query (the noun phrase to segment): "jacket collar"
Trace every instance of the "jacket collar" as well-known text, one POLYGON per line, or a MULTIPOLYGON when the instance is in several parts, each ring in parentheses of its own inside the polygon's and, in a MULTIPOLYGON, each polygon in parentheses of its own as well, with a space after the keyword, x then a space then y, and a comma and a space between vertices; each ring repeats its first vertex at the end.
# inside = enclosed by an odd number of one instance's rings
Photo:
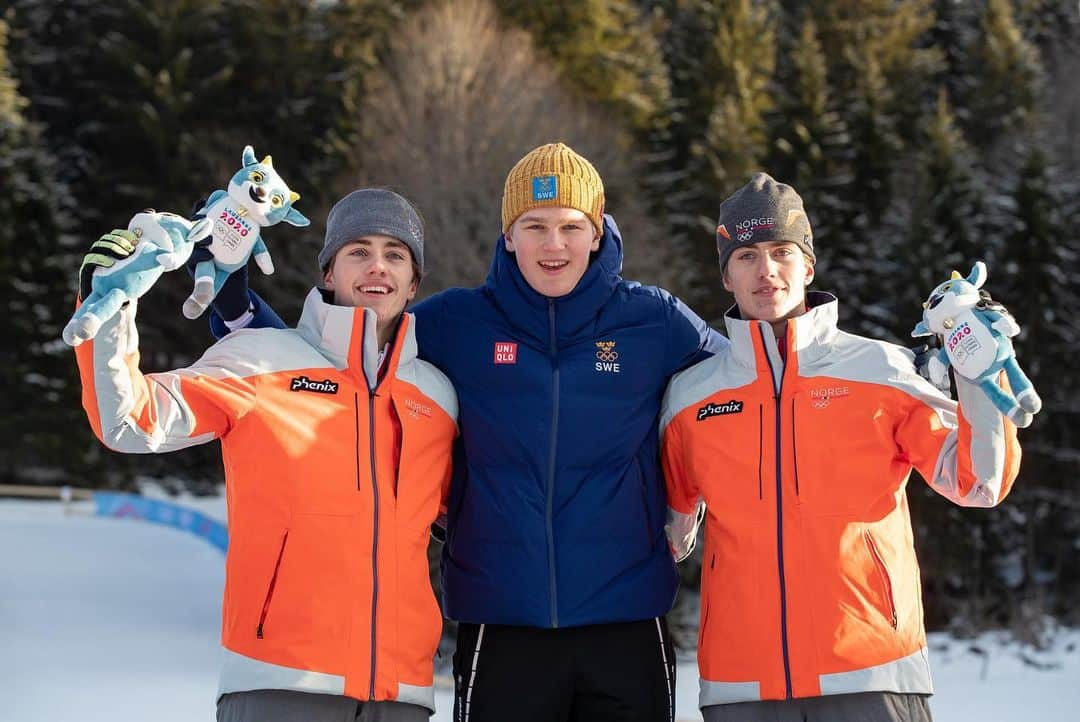
MULTIPOLYGON (((320 351, 335 367, 355 375, 365 381, 370 390, 378 386, 378 360, 380 352, 376 331, 377 314, 373 309, 335 305, 329 301, 329 292, 319 288, 313 288, 306 297, 297 330, 304 340, 320 351)), ((401 363, 411 361, 417 354, 412 313, 404 313, 389 352, 387 376, 401 363)))
POLYGON ((805 314, 788 320, 785 339, 776 339, 769 322, 741 319, 737 306, 733 306, 725 314, 725 323, 731 346, 730 352, 734 360, 741 365, 767 371, 770 365, 774 369, 782 369, 784 365, 776 342, 786 343, 786 357, 800 365, 807 365, 815 362, 828 353, 830 347, 838 332, 837 323, 838 300, 831 293, 812 291, 807 293, 807 301, 810 307, 805 314))
POLYGON ((562 297, 551 299, 535 291, 528 283, 518 267, 515 255, 506 250, 504 236, 500 235, 486 282, 484 287, 515 331, 531 336, 541 346, 548 346, 551 340, 550 315, 553 305, 554 309, 556 339, 562 343, 593 334, 597 313, 610 298, 621 279, 620 275, 623 258, 622 237, 613 218, 605 214, 603 234, 599 246, 581 279, 571 293, 562 297))

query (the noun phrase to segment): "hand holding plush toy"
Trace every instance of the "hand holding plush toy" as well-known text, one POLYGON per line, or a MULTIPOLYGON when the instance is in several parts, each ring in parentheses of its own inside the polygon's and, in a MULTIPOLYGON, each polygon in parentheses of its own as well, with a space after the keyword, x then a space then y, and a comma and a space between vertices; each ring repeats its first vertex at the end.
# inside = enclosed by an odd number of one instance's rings
POLYGON ((210 196, 203 212, 212 225, 211 239, 208 248, 213 258, 196 263, 193 292, 183 305, 184 316, 194 319, 201 315, 216 296, 231 273, 246 265, 252 255, 263 274, 273 274, 274 266, 260 232, 261 227, 271 226, 283 221, 298 227, 308 226, 310 221, 291 205, 301 197, 289 188, 273 167, 272 158, 268 155, 261 161, 257 161, 251 145, 245 147, 242 156, 242 168, 231 178, 227 191, 217 190, 210 196))
POLYGON ((113 231, 95 244, 94 248, 124 245, 110 258, 91 252, 83 266, 88 272, 80 281, 82 303, 63 330, 63 341, 75 347, 96 335, 103 323, 115 315, 124 304, 145 294, 163 273, 183 266, 191 255, 195 242, 210 234, 210 222, 203 220, 194 223, 176 214, 147 210, 135 215, 128 224, 127 231, 113 231))
POLYGON ((932 380, 939 385, 946 377, 950 366, 961 376, 978 385, 999 411, 1019 427, 1027 427, 1041 408, 1041 400, 1016 360, 1011 338, 1020 332, 1019 326, 1003 307, 990 301, 979 292, 987 277, 986 265, 979 260, 966 279, 954 270, 950 279, 933 290, 924 306, 923 318, 912 331, 912 337, 935 335, 942 337, 942 348, 930 359, 929 370, 932 380), (1013 396, 998 385, 998 375, 1005 371, 1013 396))

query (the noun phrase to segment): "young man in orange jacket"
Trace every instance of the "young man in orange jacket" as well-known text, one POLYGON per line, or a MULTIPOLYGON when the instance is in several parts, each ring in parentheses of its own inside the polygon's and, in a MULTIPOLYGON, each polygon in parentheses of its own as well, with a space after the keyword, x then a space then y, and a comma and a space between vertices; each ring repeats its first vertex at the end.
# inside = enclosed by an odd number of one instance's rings
POLYGON ((917 469, 935 491, 960 506, 992 507, 1009 493, 1021 456, 1014 429, 973 383, 956 378, 959 406, 918 376, 906 349, 837 330, 837 298, 805 289, 814 278, 814 250, 810 223, 795 190, 761 172, 721 205, 717 236, 724 285, 737 302, 725 317, 731 348, 678 374, 669 385, 661 415, 662 452, 669 497, 669 536, 678 559, 691 552, 701 518, 706 522, 699 645, 700 703, 706 722, 835 720, 854 719, 871 722, 930 720, 927 697, 933 692, 928 663, 918 568, 905 490, 912 469, 917 469))
MULTIPOLYGON (((423 722, 433 710, 433 659, 443 626, 430 584, 426 548, 449 481, 458 407, 455 392, 443 374, 417 357, 413 315, 403 312, 423 273, 423 232, 419 217, 407 200, 387 190, 353 191, 332 208, 319 261, 325 285, 308 293, 298 328, 245 330, 227 336, 187 369, 143 375, 139 370, 134 301, 104 324, 95 339, 77 348, 85 408, 94 431, 108 448, 129 453, 165 452, 221 438, 225 467, 230 543, 227 557, 222 629, 224 656, 218 703, 218 722, 326 722, 357 719, 367 722, 423 722)), ((131 245, 139 240, 128 231, 112 231, 112 243, 131 245)))

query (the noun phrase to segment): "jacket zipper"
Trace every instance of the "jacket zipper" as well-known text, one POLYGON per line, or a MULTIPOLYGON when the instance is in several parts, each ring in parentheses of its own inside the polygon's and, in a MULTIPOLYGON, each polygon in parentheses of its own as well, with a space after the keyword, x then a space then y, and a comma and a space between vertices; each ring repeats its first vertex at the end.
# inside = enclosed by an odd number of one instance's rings
POLYGON ((781 638, 787 700, 793 698, 789 653, 789 646, 787 626, 786 585, 784 563, 783 526, 781 431, 781 400, 784 375, 782 370, 779 384, 776 383, 775 370, 767 349, 767 343, 764 330, 759 322, 758 329, 762 342, 762 346, 770 371, 770 380, 773 384, 775 417, 776 500, 777 516, 777 531, 778 567, 780 591, 781 620, 781 638))
POLYGON ((256 631, 256 635, 257 639, 263 639, 264 624, 266 619, 276 584, 276 581, 282 560, 288 536, 288 531, 285 531, 283 537, 264 601, 256 631))
MULTIPOLYGON (((366 337, 367 318, 362 316, 361 333, 360 371, 368 392, 368 414, 370 479, 373 497, 372 564, 372 580, 370 642, 370 667, 369 700, 374 700, 376 681, 378 581, 379 503, 380 499, 376 466, 375 411, 375 398, 385 376, 379 377, 377 369, 375 386, 371 387, 363 362, 363 342, 366 337)), ((361 483, 360 479, 359 394, 354 392, 354 406, 356 418, 357 454, 357 483, 359 491, 361 483)), ((391 362, 388 357, 384 363, 391 362)), ((392 349, 387 352, 393 354, 392 349)))
POLYGON ((373 494, 373 504, 374 508, 373 521, 372 566, 372 576, 373 580, 371 610, 371 659, 370 664, 371 670, 369 696, 369 700, 374 700, 375 696, 376 650, 376 619, 378 595, 378 575, 377 571, 379 524, 379 492, 376 473, 375 450, 375 411, 374 406, 375 390, 369 388, 368 399, 369 425, 369 448, 371 483, 373 494))
POLYGON ((898 618, 890 575, 873 539, 868 530, 864 530, 863 535, 877 570, 880 576, 886 592, 886 599, 889 606, 889 613, 891 625, 894 631, 898 629, 898 618))
POLYGON ((558 628, 556 568, 553 527, 553 509, 554 483, 559 407, 559 372, 557 350, 554 301, 549 299, 550 352, 553 371, 553 403, 550 446, 548 464, 548 478, 546 502, 546 526, 549 566, 551 618, 552 628, 558 628))

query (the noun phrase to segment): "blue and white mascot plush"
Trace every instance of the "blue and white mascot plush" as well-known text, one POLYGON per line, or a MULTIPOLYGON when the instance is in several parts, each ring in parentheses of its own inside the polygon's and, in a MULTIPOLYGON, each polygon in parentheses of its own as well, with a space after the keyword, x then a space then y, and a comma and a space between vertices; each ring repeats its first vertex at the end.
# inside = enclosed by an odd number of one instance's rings
POLYGON ((979 260, 966 279, 954 270, 950 279, 933 290, 924 306, 923 317, 911 332, 913 337, 936 335, 942 338, 942 347, 930 358, 928 369, 932 381, 940 386, 944 383, 950 366, 961 376, 977 384, 997 408, 1018 427, 1027 427, 1043 405, 1031 382, 1017 362, 1011 338, 1019 333, 1020 329, 1013 317, 1001 306, 979 291, 987 279, 986 265, 979 260), (1013 396, 998 385, 997 380, 1001 370, 1005 371, 1013 396))
POLYGON ((108 268, 98 267, 93 273, 90 292, 62 331, 62 339, 70 345, 75 347, 96 335, 102 324, 116 314, 123 305, 144 295, 164 272, 182 267, 191 256, 195 243, 209 235, 210 223, 206 219, 194 222, 174 214, 149 210, 136 214, 126 227, 135 234, 138 240, 132 253, 108 268))
POLYGON ((297 227, 309 226, 310 221, 292 206, 301 196, 291 190, 273 167, 271 155, 259 162, 251 145, 244 147, 241 169, 230 180, 227 191, 217 189, 211 195, 203 212, 213 226, 208 248, 213 258, 199 261, 195 267, 193 292, 183 304, 183 315, 192 319, 201 315, 216 296, 230 274, 246 265, 251 255, 264 275, 275 272, 272 260, 260 233, 261 227, 271 226, 283 221, 297 227))

